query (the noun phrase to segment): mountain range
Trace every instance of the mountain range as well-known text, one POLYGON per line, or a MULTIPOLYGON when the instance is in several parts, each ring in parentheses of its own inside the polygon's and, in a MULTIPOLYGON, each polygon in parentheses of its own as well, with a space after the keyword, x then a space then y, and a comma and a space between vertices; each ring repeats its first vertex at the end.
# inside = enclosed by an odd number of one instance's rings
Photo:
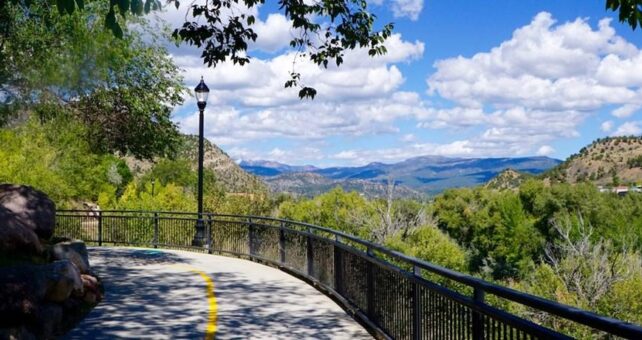
POLYGON ((454 158, 438 156, 422 156, 391 164, 375 162, 363 166, 349 167, 335 167, 321 168, 310 165, 294 166, 271 161, 242 161, 238 164, 246 171, 261 177, 274 192, 287 192, 307 196, 316 194, 324 187, 337 185, 363 192, 367 191, 359 187, 377 185, 382 186, 394 179, 398 191, 405 192, 400 196, 420 194, 436 194, 448 188, 480 185, 485 183, 507 168, 531 174, 539 174, 560 164, 560 160, 542 156, 513 158, 454 158))

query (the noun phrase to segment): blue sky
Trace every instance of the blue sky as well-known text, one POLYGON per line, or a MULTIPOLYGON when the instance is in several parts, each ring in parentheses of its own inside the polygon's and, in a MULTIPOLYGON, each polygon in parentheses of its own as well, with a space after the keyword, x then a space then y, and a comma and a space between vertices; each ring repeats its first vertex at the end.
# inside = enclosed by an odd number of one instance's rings
MULTIPOLYGON (((318 166, 359 165, 374 161, 393 162, 416 156, 437 155, 460 157, 512 157, 542 155, 563 159, 600 136, 642 134, 642 39, 642 33, 618 22, 614 13, 604 11, 605 0, 561 1, 528 0, 516 1, 462 1, 380 0, 368 3, 381 24, 395 22, 394 34, 387 43, 389 54, 378 58, 367 58, 365 51, 348 51, 343 67, 323 70, 301 59, 295 64, 306 84, 315 87, 320 93, 314 101, 299 101, 295 91, 282 89, 295 56, 287 47, 293 32, 274 4, 269 2, 255 11, 259 19, 255 28, 260 37, 249 52, 253 62, 242 68, 225 63, 212 70, 203 65, 196 49, 184 46, 170 48, 170 53, 184 72, 186 86, 193 88, 202 74, 212 90, 206 113, 205 131, 208 139, 220 146, 235 159, 267 159, 293 164, 313 164, 318 166)), ((175 110, 174 119, 185 133, 196 133, 198 123, 195 102, 189 97, 185 104, 175 110)), ((177 25, 184 17, 185 7, 177 11, 170 9, 162 15, 171 25, 177 25)))

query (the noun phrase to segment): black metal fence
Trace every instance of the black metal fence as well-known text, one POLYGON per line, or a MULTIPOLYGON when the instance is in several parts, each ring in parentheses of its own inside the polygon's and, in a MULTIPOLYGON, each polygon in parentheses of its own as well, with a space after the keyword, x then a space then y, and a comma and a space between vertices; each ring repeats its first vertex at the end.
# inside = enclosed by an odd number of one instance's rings
POLYGON ((218 254, 239 256, 276 265, 313 283, 335 299, 379 337, 402 339, 544 339, 579 337, 594 338, 621 338, 642 339, 642 327, 547 300, 488 282, 392 251, 383 247, 331 229, 297 222, 262 217, 209 214, 202 215, 206 228, 206 247, 192 247, 198 215, 191 213, 127 211, 91 211, 68 210, 57 212, 56 236, 78 238, 95 245, 127 245, 149 247, 177 248, 218 254), (537 315, 541 317, 528 319, 508 312, 506 306, 518 306, 524 315, 537 315))

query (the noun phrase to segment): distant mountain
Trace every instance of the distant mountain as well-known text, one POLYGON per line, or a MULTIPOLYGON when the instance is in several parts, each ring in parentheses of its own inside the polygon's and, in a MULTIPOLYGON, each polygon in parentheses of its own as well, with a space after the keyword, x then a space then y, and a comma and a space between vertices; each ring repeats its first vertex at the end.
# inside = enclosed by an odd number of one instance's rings
POLYGON ((561 182, 574 183, 582 181, 589 181, 599 185, 608 185, 634 183, 642 182, 642 137, 609 137, 599 139, 581 149, 579 153, 571 156, 564 162, 544 173, 542 177, 553 182, 561 182))
MULTIPOLYGON (((271 177, 284 174, 302 172, 313 173, 338 182, 357 180, 373 182, 381 184, 386 182, 390 179, 401 185, 420 192, 432 194, 440 192, 448 188, 480 185, 487 182, 505 169, 510 168, 522 172, 533 174, 541 173, 561 163, 561 161, 546 157, 498 158, 453 158, 437 156, 422 156, 391 164, 377 162, 358 167, 336 167, 308 170, 293 170, 297 167, 280 164, 280 166, 266 166, 269 162, 261 163, 260 170, 253 163, 245 162, 240 164, 245 170, 262 177, 269 183, 271 177)), ((305 192, 305 186, 299 190, 305 192)))
POLYGON ((253 174, 260 176, 275 176, 283 173, 302 172, 310 172, 318 170, 318 168, 310 165, 298 166, 293 166, 277 162, 261 160, 251 161, 244 160, 239 163, 240 167, 253 174))
MULTIPOLYGON (((357 179, 351 180, 335 180, 313 172, 295 172, 291 173, 285 173, 277 176, 267 177, 263 178, 273 193, 288 193, 297 196, 303 196, 312 197, 326 192, 338 186, 342 188, 346 191, 357 191, 370 198, 382 197, 386 197, 387 193, 387 183, 383 183, 357 179)), ((397 198, 420 198, 424 196, 422 193, 401 185, 396 185, 392 195, 397 198)))

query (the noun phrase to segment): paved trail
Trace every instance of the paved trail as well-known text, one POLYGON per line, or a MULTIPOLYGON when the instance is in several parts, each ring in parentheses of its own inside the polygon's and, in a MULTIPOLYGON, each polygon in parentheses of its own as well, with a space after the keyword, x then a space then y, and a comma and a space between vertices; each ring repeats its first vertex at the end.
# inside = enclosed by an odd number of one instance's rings
POLYGON ((103 279, 105 286, 105 298, 65 339, 107 339, 124 338, 147 339, 211 339, 214 331, 215 339, 372 339, 367 332, 330 299, 305 283, 279 270, 240 259, 178 251, 125 248, 92 248, 90 252, 90 260, 94 269, 103 279))

